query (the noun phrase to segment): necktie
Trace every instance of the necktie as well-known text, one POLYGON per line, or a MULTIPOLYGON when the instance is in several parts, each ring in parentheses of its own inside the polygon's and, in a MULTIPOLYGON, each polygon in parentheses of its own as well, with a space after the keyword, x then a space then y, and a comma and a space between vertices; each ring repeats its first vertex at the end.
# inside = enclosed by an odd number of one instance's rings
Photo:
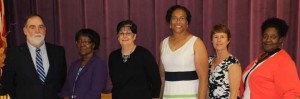
POLYGON ((36 65, 37 73, 39 74, 39 78, 40 78, 43 83, 45 79, 45 74, 44 70, 43 65, 42 57, 40 53, 40 49, 37 48, 36 51, 36 65))

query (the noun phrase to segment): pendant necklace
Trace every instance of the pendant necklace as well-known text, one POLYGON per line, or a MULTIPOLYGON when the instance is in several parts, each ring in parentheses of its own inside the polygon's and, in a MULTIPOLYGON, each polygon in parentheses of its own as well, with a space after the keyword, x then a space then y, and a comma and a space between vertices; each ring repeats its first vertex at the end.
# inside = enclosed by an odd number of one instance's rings
POLYGON ((130 57, 130 53, 129 55, 122 55, 123 61, 123 63, 126 63, 130 57))
POLYGON ((126 63, 129 59, 132 52, 134 51, 135 47, 135 45, 131 50, 129 54, 128 55, 124 55, 122 52, 123 63, 126 63))

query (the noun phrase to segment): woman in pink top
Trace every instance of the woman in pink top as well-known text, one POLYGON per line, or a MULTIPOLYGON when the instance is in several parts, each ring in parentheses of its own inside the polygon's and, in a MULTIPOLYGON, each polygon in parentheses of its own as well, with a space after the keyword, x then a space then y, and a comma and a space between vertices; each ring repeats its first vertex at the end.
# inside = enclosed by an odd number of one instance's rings
POLYGON ((264 52, 262 53, 253 61, 247 66, 243 73, 240 94, 242 97, 242 99, 297 99, 300 95, 300 89, 299 78, 297 72, 296 66, 294 62, 286 51, 281 46, 284 38, 286 35, 288 28, 288 26, 285 21, 277 18, 272 18, 265 20, 261 27, 262 33, 262 37, 261 41, 262 47, 264 52))

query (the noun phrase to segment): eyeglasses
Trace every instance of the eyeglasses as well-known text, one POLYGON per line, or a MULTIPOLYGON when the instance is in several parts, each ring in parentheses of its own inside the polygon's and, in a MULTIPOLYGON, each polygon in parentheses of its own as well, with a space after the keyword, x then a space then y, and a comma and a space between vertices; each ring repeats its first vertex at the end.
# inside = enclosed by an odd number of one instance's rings
POLYGON ((130 32, 125 33, 122 32, 118 33, 118 36, 130 36, 134 34, 130 32))
POLYGON ((41 25, 37 26, 33 25, 30 25, 26 27, 32 30, 36 29, 45 30, 45 25, 41 25))
POLYGON ((91 41, 84 41, 78 40, 80 41, 76 41, 76 44, 81 44, 86 45, 91 44, 91 41))
POLYGON ((266 39, 276 39, 280 37, 276 35, 265 35, 267 34, 263 35, 263 37, 261 38, 266 39))
POLYGON ((180 22, 184 22, 182 21, 186 20, 186 17, 181 16, 183 17, 177 17, 173 16, 172 18, 171 16, 171 21, 174 22, 179 21, 180 22))

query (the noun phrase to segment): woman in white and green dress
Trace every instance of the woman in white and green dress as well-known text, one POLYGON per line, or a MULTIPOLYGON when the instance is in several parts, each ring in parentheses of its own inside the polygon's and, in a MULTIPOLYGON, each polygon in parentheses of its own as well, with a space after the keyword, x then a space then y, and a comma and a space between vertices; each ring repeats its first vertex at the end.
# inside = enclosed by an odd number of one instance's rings
POLYGON ((161 94, 161 98, 166 99, 206 99, 208 83, 208 58, 206 49, 204 44, 201 39, 193 35, 187 31, 191 19, 191 15, 189 11, 185 6, 175 5, 168 9, 166 19, 169 24, 170 29, 173 33, 162 41, 160 47, 160 59, 161 57, 160 66, 160 72, 163 83, 161 94))

